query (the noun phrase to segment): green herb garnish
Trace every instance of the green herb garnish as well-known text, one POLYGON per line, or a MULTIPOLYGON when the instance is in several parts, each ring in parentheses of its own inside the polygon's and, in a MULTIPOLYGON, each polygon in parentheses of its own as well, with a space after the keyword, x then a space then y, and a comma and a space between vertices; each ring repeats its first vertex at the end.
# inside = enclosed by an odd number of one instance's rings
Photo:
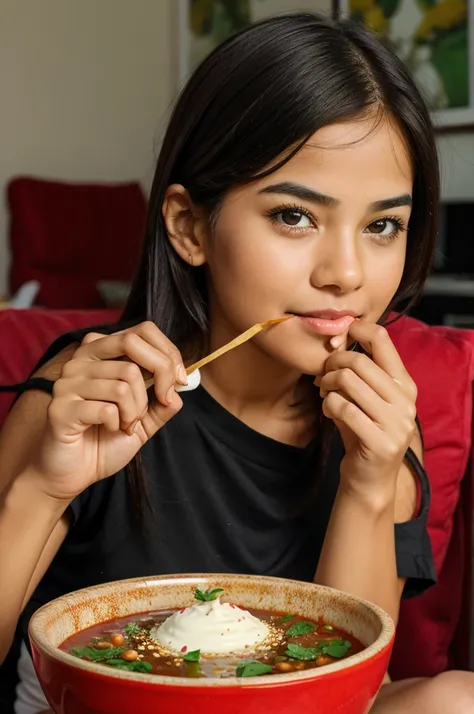
POLYGON ((285 654, 294 659, 306 661, 313 661, 322 655, 328 655, 336 659, 344 658, 350 650, 352 646, 350 642, 340 639, 336 639, 320 645, 316 647, 304 647, 292 643, 288 644, 285 654))
POLYGON ((287 630, 286 635, 290 637, 295 637, 311 633, 316 629, 316 625, 312 623, 305 621, 299 621, 294 625, 287 630))
POLYGON ((259 676, 271 673, 273 669, 271 665, 266 664, 256 660, 244 660, 237 666, 236 671, 236 677, 248 677, 259 676))
POLYGON ((326 625, 322 626, 322 629, 328 632, 333 632, 334 630, 334 628, 330 625, 326 625))
POLYGON ((352 646, 350 642, 341 639, 331 641, 327 644, 323 645, 323 654, 328 655, 337 659, 345 657, 348 653, 352 646))
POLYGON ((103 650, 95 649, 91 647, 72 648, 72 654, 79 658, 86 659, 95 662, 107 661, 117 659, 128 647, 123 646, 121 647, 110 648, 103 650))
POLYGON ((321 647, 302 647, 302 646, 290 643, 287 647, 285 654, 291 658, 304 661, 312 661, 314 660, 323 653, 321 647))
POLYGON ((196 588, 194 595, 195 599, 201 602, 207 602, 216 600, 221 593, 225 591, 221 588, 217 588, 205 590, 206 591, 196 588))
POLYGON ((293 619, 294 619, 295 615, 289 614, 287 614, 281 618, 281 622, 284 623, 285 623, 293 619))
POLYGON ((199 662, 200 658, 200 650, 197 650, 189 652, 183 656, 183 660, 187 662, 199 662))
POLYGON ((142 628, 135 622, 131 622, 126 625, 125 630, 126 635, 130 637, 134 637, 139 635, 142 631, 142 628))
POLYGON ((138 660, 130 662, 127 662, 122 659, 116 659, 108 661, 107 660, 107 664, 113 666, 117 668, 135 672, 147 673, 152 671, 152 665, 148 662, 138 660))

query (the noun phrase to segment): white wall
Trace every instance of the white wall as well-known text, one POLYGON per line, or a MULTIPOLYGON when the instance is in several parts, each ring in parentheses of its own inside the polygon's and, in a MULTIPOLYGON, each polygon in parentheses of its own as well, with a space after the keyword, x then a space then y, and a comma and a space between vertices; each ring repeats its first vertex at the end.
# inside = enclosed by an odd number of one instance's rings
POLYGON ((6 290, 7 255, 5 239, 7 220, 4 202, 5 184, 12 176, 25 173, 54 178, 101 181, 138 179, 147 183, 153 166, 154 144, 172 97, 174 86, 173 68, 169 58, 173 55, 173 0, 0 0, 0 201, 0 297, 6 290))
MULTIPOLYGON (((14 175, 27 174, 70 180, 115 181, 137 179, 147 185, 153 168, 156 146, 176 90, 176 0, 0 0, 0 296, 5 293, 8 257, 6 247, 7 216, 3 200, 7 181, 14 175)), ((474 198, 474 135, 464 134, 441 138, 444 196, 451 198, 474 198)), ((256 16, 295 8, 330 11, 330 0, 253 0, 256 16)))

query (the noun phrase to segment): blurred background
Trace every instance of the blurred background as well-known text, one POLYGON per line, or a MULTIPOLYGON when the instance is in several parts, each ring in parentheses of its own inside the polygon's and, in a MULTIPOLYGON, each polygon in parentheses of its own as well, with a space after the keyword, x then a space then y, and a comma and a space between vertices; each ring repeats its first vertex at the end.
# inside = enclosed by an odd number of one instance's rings
POLYGON ((327 13, 338 11, 354 17, 387 36, 413 72, 434 112, 442 170, 443 205, 439 245, 434 274, 427 284, 425 297, 413 313, 429 322, 474 327, 474 0, 340 0, 336 6, 329 0, 23 0, 0 0, 0 298, 3 306, 26 307, 33 305, 54 309, 93 309, 123 305, 139 249, 146 207, 146 198, 163 130, 178 89, 195 64, 226 36, 256 19, 281 12, 305 9, 327 13))

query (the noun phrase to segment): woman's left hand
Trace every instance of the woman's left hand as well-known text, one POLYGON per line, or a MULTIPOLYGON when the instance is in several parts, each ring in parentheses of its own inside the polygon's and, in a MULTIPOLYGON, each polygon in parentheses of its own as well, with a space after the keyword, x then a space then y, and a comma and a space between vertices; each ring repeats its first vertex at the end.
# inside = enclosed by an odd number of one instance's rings
POLYGON ((360 343, 368 355, 352 351, 337 351, 326 360, 324 376, 316 380, 323 398, 323 414, 335 422, 341 434, 345 449, 345 456, 341 465, 341 484, 371 500, 379 493, 385 502, 394 498, 398 473, 406 452, 416 431, 416 406, 417 390, 385 328, 380 325, 357 320, 349 328, 349 337, 360 343))

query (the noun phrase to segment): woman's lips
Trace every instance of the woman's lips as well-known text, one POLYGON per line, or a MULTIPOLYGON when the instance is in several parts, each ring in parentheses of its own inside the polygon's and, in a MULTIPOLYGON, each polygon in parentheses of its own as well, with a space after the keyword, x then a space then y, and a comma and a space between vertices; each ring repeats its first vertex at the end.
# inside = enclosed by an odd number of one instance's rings
POLYGON ((347 331, 356 318, 354 315, 344 315, 332 318, 315 316, 306 316, 300 315, 296 317, 302 321, 311 329, 318 334, 322 335, 333 336, 340 335, 347 331))

